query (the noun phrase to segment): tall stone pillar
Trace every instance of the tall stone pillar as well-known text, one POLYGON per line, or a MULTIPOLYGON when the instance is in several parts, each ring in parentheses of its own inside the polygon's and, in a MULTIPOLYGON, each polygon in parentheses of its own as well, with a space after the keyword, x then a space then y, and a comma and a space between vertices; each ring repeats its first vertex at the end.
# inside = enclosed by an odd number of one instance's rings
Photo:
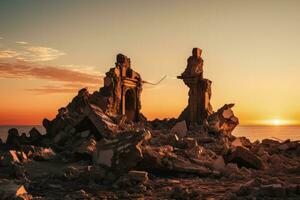
POLYGON ((188 105, 184 111, 180 115, 179 119, 186 121, 188 125, 194 124, 196 123, 202 125, 203 123, 212 112, 212 107, 210 103, 211 93, 211 81, 203 78, 203 60, 201 57, 202 50, 198 48, 194 48, 192 52, 193 55, 188 58, 187 62, 187 66, 184 72, 176 78, 182 79, 189 88, 189 94, 188 105))

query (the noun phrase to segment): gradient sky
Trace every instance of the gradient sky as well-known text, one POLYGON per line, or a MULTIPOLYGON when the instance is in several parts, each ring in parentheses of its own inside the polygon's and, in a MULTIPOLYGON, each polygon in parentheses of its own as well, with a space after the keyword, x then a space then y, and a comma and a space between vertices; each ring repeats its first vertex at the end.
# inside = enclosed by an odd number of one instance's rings
POLYGON ((205 77, 213 81, 212 90, 212 104, 215 111, 225 103, 236 103, 234 110, 242 124, 254 124, 269 123, 278 118, 283 123, 300 124, 300 86, 299 82, 300 72, 300 1, 295 0, 219 1, 180 1, 170 0, 158 1, 154 0, 148 1, 104 1, 52 0, 46 1, 0 0, 0 124, 40 124, 44 117, 53 118, 58 108, 67 104, 80 88, 88 86, 90 91, 97 90, 102 84, 103 74, 114 65, 116 53, 123 53, 131 58, 133 69, 139 72, 144 80, 155 82, 165 75, 169 77, 156 88, 145 84, 142 96, 142 111, 149 119, 169 117, 177 117, 187 104, 187 95, 188 89, 181 80, 174 79, 186 68, 186 61, 193 47, 203 48, 205 77))

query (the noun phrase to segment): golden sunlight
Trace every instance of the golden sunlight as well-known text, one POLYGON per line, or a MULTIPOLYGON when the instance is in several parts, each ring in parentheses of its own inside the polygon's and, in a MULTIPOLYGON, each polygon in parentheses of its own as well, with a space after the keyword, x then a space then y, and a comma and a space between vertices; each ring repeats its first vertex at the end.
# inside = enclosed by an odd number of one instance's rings
POLYGON ((278 119, 274 119, 272 123, 274 124, 272 125, 278 126, 282 124, 282 120, 278 119))
POLYGON ((278 126, 289 125, 293 124, 293 121, 292 120, 288 120, 277 118, 273 118, 275 119, 264 120, 260 121, 260 124, 267 125, 278 126))

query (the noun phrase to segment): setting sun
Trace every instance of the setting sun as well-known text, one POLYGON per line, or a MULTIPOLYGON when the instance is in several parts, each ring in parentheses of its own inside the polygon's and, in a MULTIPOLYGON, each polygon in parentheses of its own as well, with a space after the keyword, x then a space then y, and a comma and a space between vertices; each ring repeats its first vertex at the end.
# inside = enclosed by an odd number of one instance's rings
POLYGON ((273 121, 273 125, 277 126, 282 125, 282 121, 279 119, 274 119, 273 121))
POLYGON ((282 119, 278 118, 274 118, 274 119, 265 120, 259 121, 258 125, 259 124, 265 125, 278 126, 291 125, 295 124, 295 121, 291 120, 282 119))

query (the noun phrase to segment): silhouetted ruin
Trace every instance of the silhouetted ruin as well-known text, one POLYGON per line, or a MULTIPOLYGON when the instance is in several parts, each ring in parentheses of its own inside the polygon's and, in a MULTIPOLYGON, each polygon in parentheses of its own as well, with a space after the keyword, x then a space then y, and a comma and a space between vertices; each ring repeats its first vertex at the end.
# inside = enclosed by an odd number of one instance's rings
POLYGON ((141 102, 140 97, 142 89, 142 81, 140 75, 131 68, 131 64, 130 59, 124 55, 118 53, 116 60, 115 67, 110 69, 106 74, 106 76, 104 79, 104 87, 100 89, 100 93, 108 97, 108 102, 106 110, 109 114, 116 115, 126 115, 128 119, 134 121, 138 121, 141 107, 141 102))
POLYGON ((203 78, 203 60, 201 56, 202 50, 198 48, 194 48, 192 52, 192 56, 187 59, 187 65, 185 70, 178 78, 183 80, 185 84, 189 87, 189 94, 188 105, 182 113, 179 118, 181 120, 186 120, 186 123, 189 125, 197 123, 201 125, 207 121, 208 116, 212 114, 213 111, 210 103, 211 93, 211 81, 203 78))

